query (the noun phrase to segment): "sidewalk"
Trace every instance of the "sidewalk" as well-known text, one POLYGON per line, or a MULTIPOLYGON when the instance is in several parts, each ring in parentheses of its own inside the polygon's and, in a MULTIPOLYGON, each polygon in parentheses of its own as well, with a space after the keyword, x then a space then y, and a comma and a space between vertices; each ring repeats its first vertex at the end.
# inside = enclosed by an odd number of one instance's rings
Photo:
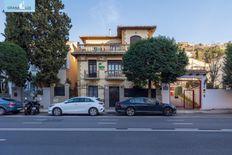
POLYGON ((177 110, 177 113, 186 114, 195 114, 193 113, 200 114, 232 114, 232 109, 208 109, 206 110, 177 110))
MULTIPOLYGON (((232 114, 232 109, 216 109, 200 110, 185 110, 187 109, 183 110, 184 109, 178 110, 177 108, 177 114, 232 114)), ((109 108, 111 109, 106 109, 105 112, 107 114, 112 114, 116 113, 114 108, 109 108)), ((40 112, 45 113, 49 112, 48 111, 48 109, 40 109, 40 112)))

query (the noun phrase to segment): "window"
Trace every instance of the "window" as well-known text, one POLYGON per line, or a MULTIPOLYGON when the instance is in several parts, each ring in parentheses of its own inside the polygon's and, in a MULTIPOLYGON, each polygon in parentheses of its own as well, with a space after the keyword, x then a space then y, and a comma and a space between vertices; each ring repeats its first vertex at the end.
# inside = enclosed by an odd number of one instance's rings
POLYGON ((85 98, 85 102, 92 102, 94 101, 88 98, 85 98))
POLYGON ((61 87, 54 87, 54 96, 65 96, 65 87, 63 86, 61 87))
POLYGON ((88 63, 88 69, 89 77, 97 77, 97 64, 96 60, 89 60, 88 63))
POLYGON ((143 104, 144 102, 144 98, 134 98, 129 101, 132 103, 136 103, 143 104))
POLYGON ((137 42, 141 40, 141 37, 137 35, 133 35, 135 36, 131 36, 130 39, 130 44, 136 43, 137 42))
POLYGON ((144 98, 145 103, 151 104, 155 104, 156 103, 156 99, 146 98, 144 98))
POLYGON ((85 102, 85 98, 76 98, 78 99, 77 102, 85 102))
POLYGON ((98 97, 98 87, 96 86, 88 86, 88 96, 93 97, 98 97))
POLYGON ((120 76, 120 75, 122 72, 122 61, 120 60, 111 60, 113 61, 108 61, 108 76, 120 76))
POLYGON ((80 98, 72 98, 68 100, 67 99, 67 103, 71 103, 80 102, 79 99, 80 98))
POLYGON ((116 51, 121 50, 119 45, 115 44, 111 44, 113 45, 110 45, 110 51, 116 51))

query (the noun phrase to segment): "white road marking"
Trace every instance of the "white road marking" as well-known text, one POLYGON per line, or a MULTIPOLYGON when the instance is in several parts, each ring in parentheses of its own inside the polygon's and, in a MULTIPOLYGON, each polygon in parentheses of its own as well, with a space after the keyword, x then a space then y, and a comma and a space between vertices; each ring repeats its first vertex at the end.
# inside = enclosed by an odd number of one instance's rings
POLYGON ((118 121, 118 119, 112 119, 108 118, 110 119, 100 119, 100 121, 118 121))
POLYGON ((0 142, 2 142, 6 141, 6 139, 0 139, 0 142))
POLYGON ((103 125, 107 125, 118 124, 115 122, 97 122, 97 124, 103 125))
POLYGON ((46 121, 48 119, 43 118, 45 119, 42 118, 40 119, 33 119, 36 121, 46 121))
POLYGON ((143 128, 0 128, 0 131, 7 131, 22 132, 29 131, 34 132, 38 131, 49 132, 49 131, 54 132, 197 132, 222 133, 232 133, 232 129, 227 129, 209 130, 211 129, 204 130, 200 130, 196 128, 184 128, 166 129, 161 129, 143 128))
POLYGON ((22 122, 22 124, 31 124, 29 125, 38 124, 42 124, 42 122, 22 122))
POLYGON ((223 131, 232 132, 232 129, 221 129, 221 131, 223 131))
MULTIPOLYGON (((176 128, 173 130, 178 131, 202 131, 197 128, 176 128)), ((205 130, 204 129, 204 131, 205 131, 205 130)))
POLYGON ((185 120, 183 119, 171 119, 166 121, 175 122, 181 122, 185 120))
POLYGON ((193 123, 172 123, 175 125, 193 125, 193 123))

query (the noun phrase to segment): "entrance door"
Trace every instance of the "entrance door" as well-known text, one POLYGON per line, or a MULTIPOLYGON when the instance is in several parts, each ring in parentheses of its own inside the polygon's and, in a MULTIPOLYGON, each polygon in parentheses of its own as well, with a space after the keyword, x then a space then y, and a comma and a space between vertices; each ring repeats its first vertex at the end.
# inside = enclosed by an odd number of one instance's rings
POLYGON ((120 101, 119 100, 119 87, 109 87, 109 105, 110 107, 114 107, 116 102, 120 101))
POLYGON ((184 108, 187 109, 194 109, 194 90, 185 90, 184 93, 184 108))

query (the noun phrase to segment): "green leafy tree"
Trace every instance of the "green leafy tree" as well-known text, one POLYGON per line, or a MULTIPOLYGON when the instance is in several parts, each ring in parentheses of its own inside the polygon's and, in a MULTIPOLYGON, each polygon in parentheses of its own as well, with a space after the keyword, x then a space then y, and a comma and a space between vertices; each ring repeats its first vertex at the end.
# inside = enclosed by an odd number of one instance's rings
POLYGON ((28 66, 28 62, 27 58, 26 53, 21 47, 13 43, 5 42, 1 42, 0 45, 0 72, 1 78, 3 78, 13 82, 18 86, 23 86, 27 77, 28 66))
POLYGON ((61 0, 36 0, 36 11, 33 13, 23 13, 20 15, 8 13, 6 15, 7 22, 6 25, 5 34, 6 40, 17 43, 21 46, 26 49, 29 59, 31 64, 36 66, 38 69, 38 73, 36 79, 37 83, 41 86, 51 86, 49 85, 58 81, 57 75, 59 70, 65 63, 65 59, 68 51, 68 47, 66 44, 69 38, 69 31, 71 27, 71 21, 67 14, 63 12, 64 6, 61 0), (22 22, 26 22, 22 26, 16 27, 22 22), (21 36, 23 40, 19 40, 21 36))
POLYGON ((232 43, 230 43, 227 45, 226 52, 226 53, 223 70, 224 71, 223 82, 226 87, 232 88, 232 43))
POLYGON ((159 53, 159 58, 158 56, 159 61, 156 62, 159 62, 161 64, 160 67, 161 76, 160 77, 162 83, 168 83, 173 82, 177 79, 176 78, 181 76, 185 74, 185 67, 187 66, 188 62, 188 58, 183 50, 180 49, 176 43, 174 39, 172 39, 162 36, 159 37, 157 37, 154 39, 155 43, 154 45, 156 54, 157 53, 159 53))
POLYGON ((184 52, 185 51, 180 50, 174 39, 171 39, 163 36, 159 36, 159 37, 143 40, 131 45, 128 51, 124 54, 123 59, 123 64, 124 68, 123 69, 124 73, 128 79, 128 80, 133 82, 137 85, 141 85, 143 86, 148 85, 148 96, 151 97, 151 89, 152 83, 158 83, 160 82, 167 83, 175 81, 177 77, 182 76, 185 72, 185 67, 188 63, 188 59, 184 52))

